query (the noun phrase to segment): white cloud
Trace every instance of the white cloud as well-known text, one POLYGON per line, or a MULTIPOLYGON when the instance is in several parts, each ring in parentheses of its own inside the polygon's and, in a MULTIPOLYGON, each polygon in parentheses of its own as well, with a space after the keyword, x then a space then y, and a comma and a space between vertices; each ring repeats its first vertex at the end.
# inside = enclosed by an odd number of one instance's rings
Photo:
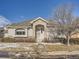
POLYGON ((9 24, 11 24, 11 23, 8 19, 3 16, 0 16, 0 27, 3 27, 9 24))

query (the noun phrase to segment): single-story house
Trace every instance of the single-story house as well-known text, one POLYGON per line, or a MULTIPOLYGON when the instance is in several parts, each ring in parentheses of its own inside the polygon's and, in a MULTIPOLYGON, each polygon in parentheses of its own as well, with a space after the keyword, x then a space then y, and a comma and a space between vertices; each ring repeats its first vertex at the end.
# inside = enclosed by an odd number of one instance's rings
POLYGON ((32 20, 27 20, 23 22, 20 23, 16 23, 9 25, 5 27, 4 28, 4 37, 17 38, 28 38, 26 37, 30 38, 34 38, 36 41, 37 42, 41 42, 45 39, 48 39, 49 33, 49 28, 53 27, 54 29, 55 25, 54 27, 55 23, 53 22, 52 24, 52 21, 46 20, 40 17, 39 17, 37 18, 36 18, 32 20))

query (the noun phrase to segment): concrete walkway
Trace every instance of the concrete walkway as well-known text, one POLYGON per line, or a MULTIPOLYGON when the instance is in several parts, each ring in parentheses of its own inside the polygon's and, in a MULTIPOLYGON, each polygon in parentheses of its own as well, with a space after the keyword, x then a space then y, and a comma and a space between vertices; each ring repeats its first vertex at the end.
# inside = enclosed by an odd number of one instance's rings
POLYGON ((0 58, 1 59, 12 59, 10 58, 0 58))
POLYGON ((44 55, 79 55, 79 51, 70 51, 72 52, 66 51, 54 51, 52 52, 45 52, 41 54, 44 55))

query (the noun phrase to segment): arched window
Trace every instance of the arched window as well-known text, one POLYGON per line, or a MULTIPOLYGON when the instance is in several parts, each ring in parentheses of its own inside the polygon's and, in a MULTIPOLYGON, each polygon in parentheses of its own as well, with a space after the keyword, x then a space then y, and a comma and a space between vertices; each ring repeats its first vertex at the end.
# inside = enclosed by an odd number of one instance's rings
POLYGON ((17 29, 15 31, 16 36, 17 35, 25 35, 25 30, 21 28, 17 29))

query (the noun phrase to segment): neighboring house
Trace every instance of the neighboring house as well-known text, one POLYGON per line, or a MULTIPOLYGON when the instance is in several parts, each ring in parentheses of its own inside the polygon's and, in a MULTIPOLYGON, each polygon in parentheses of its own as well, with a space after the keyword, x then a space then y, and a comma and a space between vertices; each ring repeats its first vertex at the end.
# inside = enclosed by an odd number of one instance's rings
POLYGON ((71 38, 76 39, 78 39, 79 37, 79 29, 77 29, 72 33, 71 38))
MULTIPOLYGON (((35 42, 41 42, 45 39, 48 39, 49 33, 49 28, 51 27, 55 27, 53 26, 52 25, 52 21, 49 21, 44 19, 40 17, 37 18, 32 20, 28 20, 20 23, 9 25, 4 28, 5 32, 4 37, 17 38, 25 38, 30 37, 28 38, 33 38, 37 41, 35 42)), ((53 25, 55 25, 54 22, 53 25)))

